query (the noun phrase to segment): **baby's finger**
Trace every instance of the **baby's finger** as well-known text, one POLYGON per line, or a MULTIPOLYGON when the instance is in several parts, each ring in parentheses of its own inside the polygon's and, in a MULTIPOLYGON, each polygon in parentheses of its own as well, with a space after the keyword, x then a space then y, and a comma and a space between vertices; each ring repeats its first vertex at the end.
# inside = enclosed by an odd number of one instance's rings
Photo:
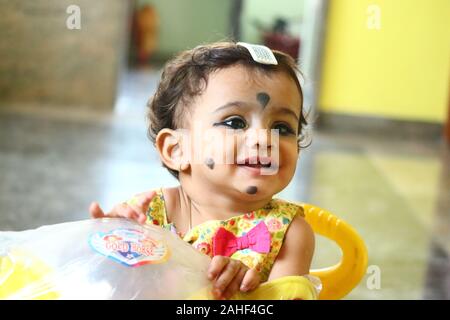
POLYGON ((243 267, 241 267, 239 271, 225 290, 222 295, 222 297, 226 299, 230 299, 235 293, 239 291, 242 281, 248 269, 243 267))
POLYGON ((147 220, 147 216, 146 215, 142 215, 142 214, 138 216, 137 221, 140 224, 145 224, 147 220))
POLYGON ((257 288, 260 283, 260 276, 258 272, 254 269, 251 269, 247 270, 242 281, 240 288, 241 291, 245 292, 253 290, 257 288))
POLYGON ((127 203, 120 209, 123 214, 124 214, 131 219, 135 220, 139 222, 143 220, 144 220, 145 223, 145 212, 138 206, 127 203))
POLYGON ((105 217, 105 214, 98 203, 96 202, 92 202, 90 205, 89 210, 91 217, 95 219, 96 218, 101 218, 105 217))
POLYGON ((223 293, 225 290, 230 284, 240 270, 242 265, 239 261, 234 260, 230 260, 230 261, 226 266, 222 272, 217 278, 214 283, 214 285, 215 289, 223 293))
POLYGON ((121 203, 123 204, 116 205, 113 210, 109 213, 108 212, 108 216, 124 217, 125 218, 133 220, 137 220, 139 216, 139 215, 132 207, 125 203, 121 203))
POLYGON ((142 193, 136 196, 126 203, 136 212, 137 216, 136 219, 139 223, 144 224, 146 221, 146 216, 148 209, 149 205, 156 193, 155 191, 152 191, 148 192, 142 193))
POLYGON ((230 259, 228 257, 220 256, 214 256, 211 261, 209 266, 208 273, 208 279, 210 280, 214 280, 221 273, 225 266, 229 263, 230 259))
POLYGON ((142 195, 139 199, 139 205, 142 210, 142 212, 140 212, 139 220, 138 221, 142 224, 144 224, 146 221, 147 216, 146 216, 149 209, 149 206, 156 194, 156 192, 155 191, 151 191, 142 195))
POLYGON ((154 191, 150 191, 148 192, 142 193, 137 196, 138 200, 138 206, 145 209, 145 212, 148 207, 150 203, 156 194, 156 192, 154 191))

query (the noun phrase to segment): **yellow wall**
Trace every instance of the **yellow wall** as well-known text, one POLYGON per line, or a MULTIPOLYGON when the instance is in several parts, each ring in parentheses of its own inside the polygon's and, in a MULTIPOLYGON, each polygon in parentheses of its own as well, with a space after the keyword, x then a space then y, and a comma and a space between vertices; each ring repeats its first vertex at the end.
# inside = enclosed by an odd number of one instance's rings
POLYGON ((349 114, 371 115, 397 119, 419 120, 433 122, 445 122, 447 114, 447 101, 450 67, 450 0, 330 0, 327 22, 322 70, 321 91, 319 97, 319 107, 321 111, 349 114), (367 28, 368 8, 372 4, 377 4, 381 10, 381 26, 380 30, 367 28))

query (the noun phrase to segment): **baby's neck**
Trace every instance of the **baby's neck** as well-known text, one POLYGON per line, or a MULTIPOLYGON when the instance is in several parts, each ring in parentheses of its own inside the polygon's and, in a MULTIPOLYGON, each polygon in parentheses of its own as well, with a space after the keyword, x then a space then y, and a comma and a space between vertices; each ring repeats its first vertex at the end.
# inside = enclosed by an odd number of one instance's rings
POLYGON ((270 197, 253 201, 237 201, 224 194, 214 194, 214 196, 207 196, 190 192, 187 192, 181 185, 178 187, 181 209, 184 214, 192 214, 192 226, 210 220, 225 220, 237 215, 252 212, 265 206, 270 201, 272 197, 270 197))

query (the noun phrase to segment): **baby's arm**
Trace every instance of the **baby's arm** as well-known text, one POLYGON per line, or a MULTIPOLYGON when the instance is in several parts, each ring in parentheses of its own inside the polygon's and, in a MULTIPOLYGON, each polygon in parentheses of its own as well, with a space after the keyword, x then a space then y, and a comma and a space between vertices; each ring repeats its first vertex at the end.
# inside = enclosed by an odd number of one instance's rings
POLYGON ((315 243, 314 233, 310 225, 306 222, 304 218, 297 214, 292 221, 285 236, 284 242, 269 275, 268 281, 285 276, 299 275, 305 275, 309 273, 310 266, 314 251, 315 243))
POLYGON ((112 210, 106 213, 103 210, 97 202, 90 203, 89 211, 92 218, 117 217, 127 218, 135 221, 141 224, 145 224, 147 218, 146 214, 149 205, 156 193, 155 191, 149 191, 137 195, 130 201, 115 205, 112 210))

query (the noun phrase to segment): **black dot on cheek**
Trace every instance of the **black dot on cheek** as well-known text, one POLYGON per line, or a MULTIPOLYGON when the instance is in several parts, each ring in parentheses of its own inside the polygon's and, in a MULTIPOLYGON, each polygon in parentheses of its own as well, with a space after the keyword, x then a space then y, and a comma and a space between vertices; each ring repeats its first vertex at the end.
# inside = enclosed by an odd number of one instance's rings
POLYGON ((257 187, 255 186, 249 186, 246 191, 248 194, 255 194, 257 191, 257 187))
POLYGON ((205 164, 212 170, 214 169, 215 162, 214 161, 212 158, 208 158, 205 160, 205 164))

